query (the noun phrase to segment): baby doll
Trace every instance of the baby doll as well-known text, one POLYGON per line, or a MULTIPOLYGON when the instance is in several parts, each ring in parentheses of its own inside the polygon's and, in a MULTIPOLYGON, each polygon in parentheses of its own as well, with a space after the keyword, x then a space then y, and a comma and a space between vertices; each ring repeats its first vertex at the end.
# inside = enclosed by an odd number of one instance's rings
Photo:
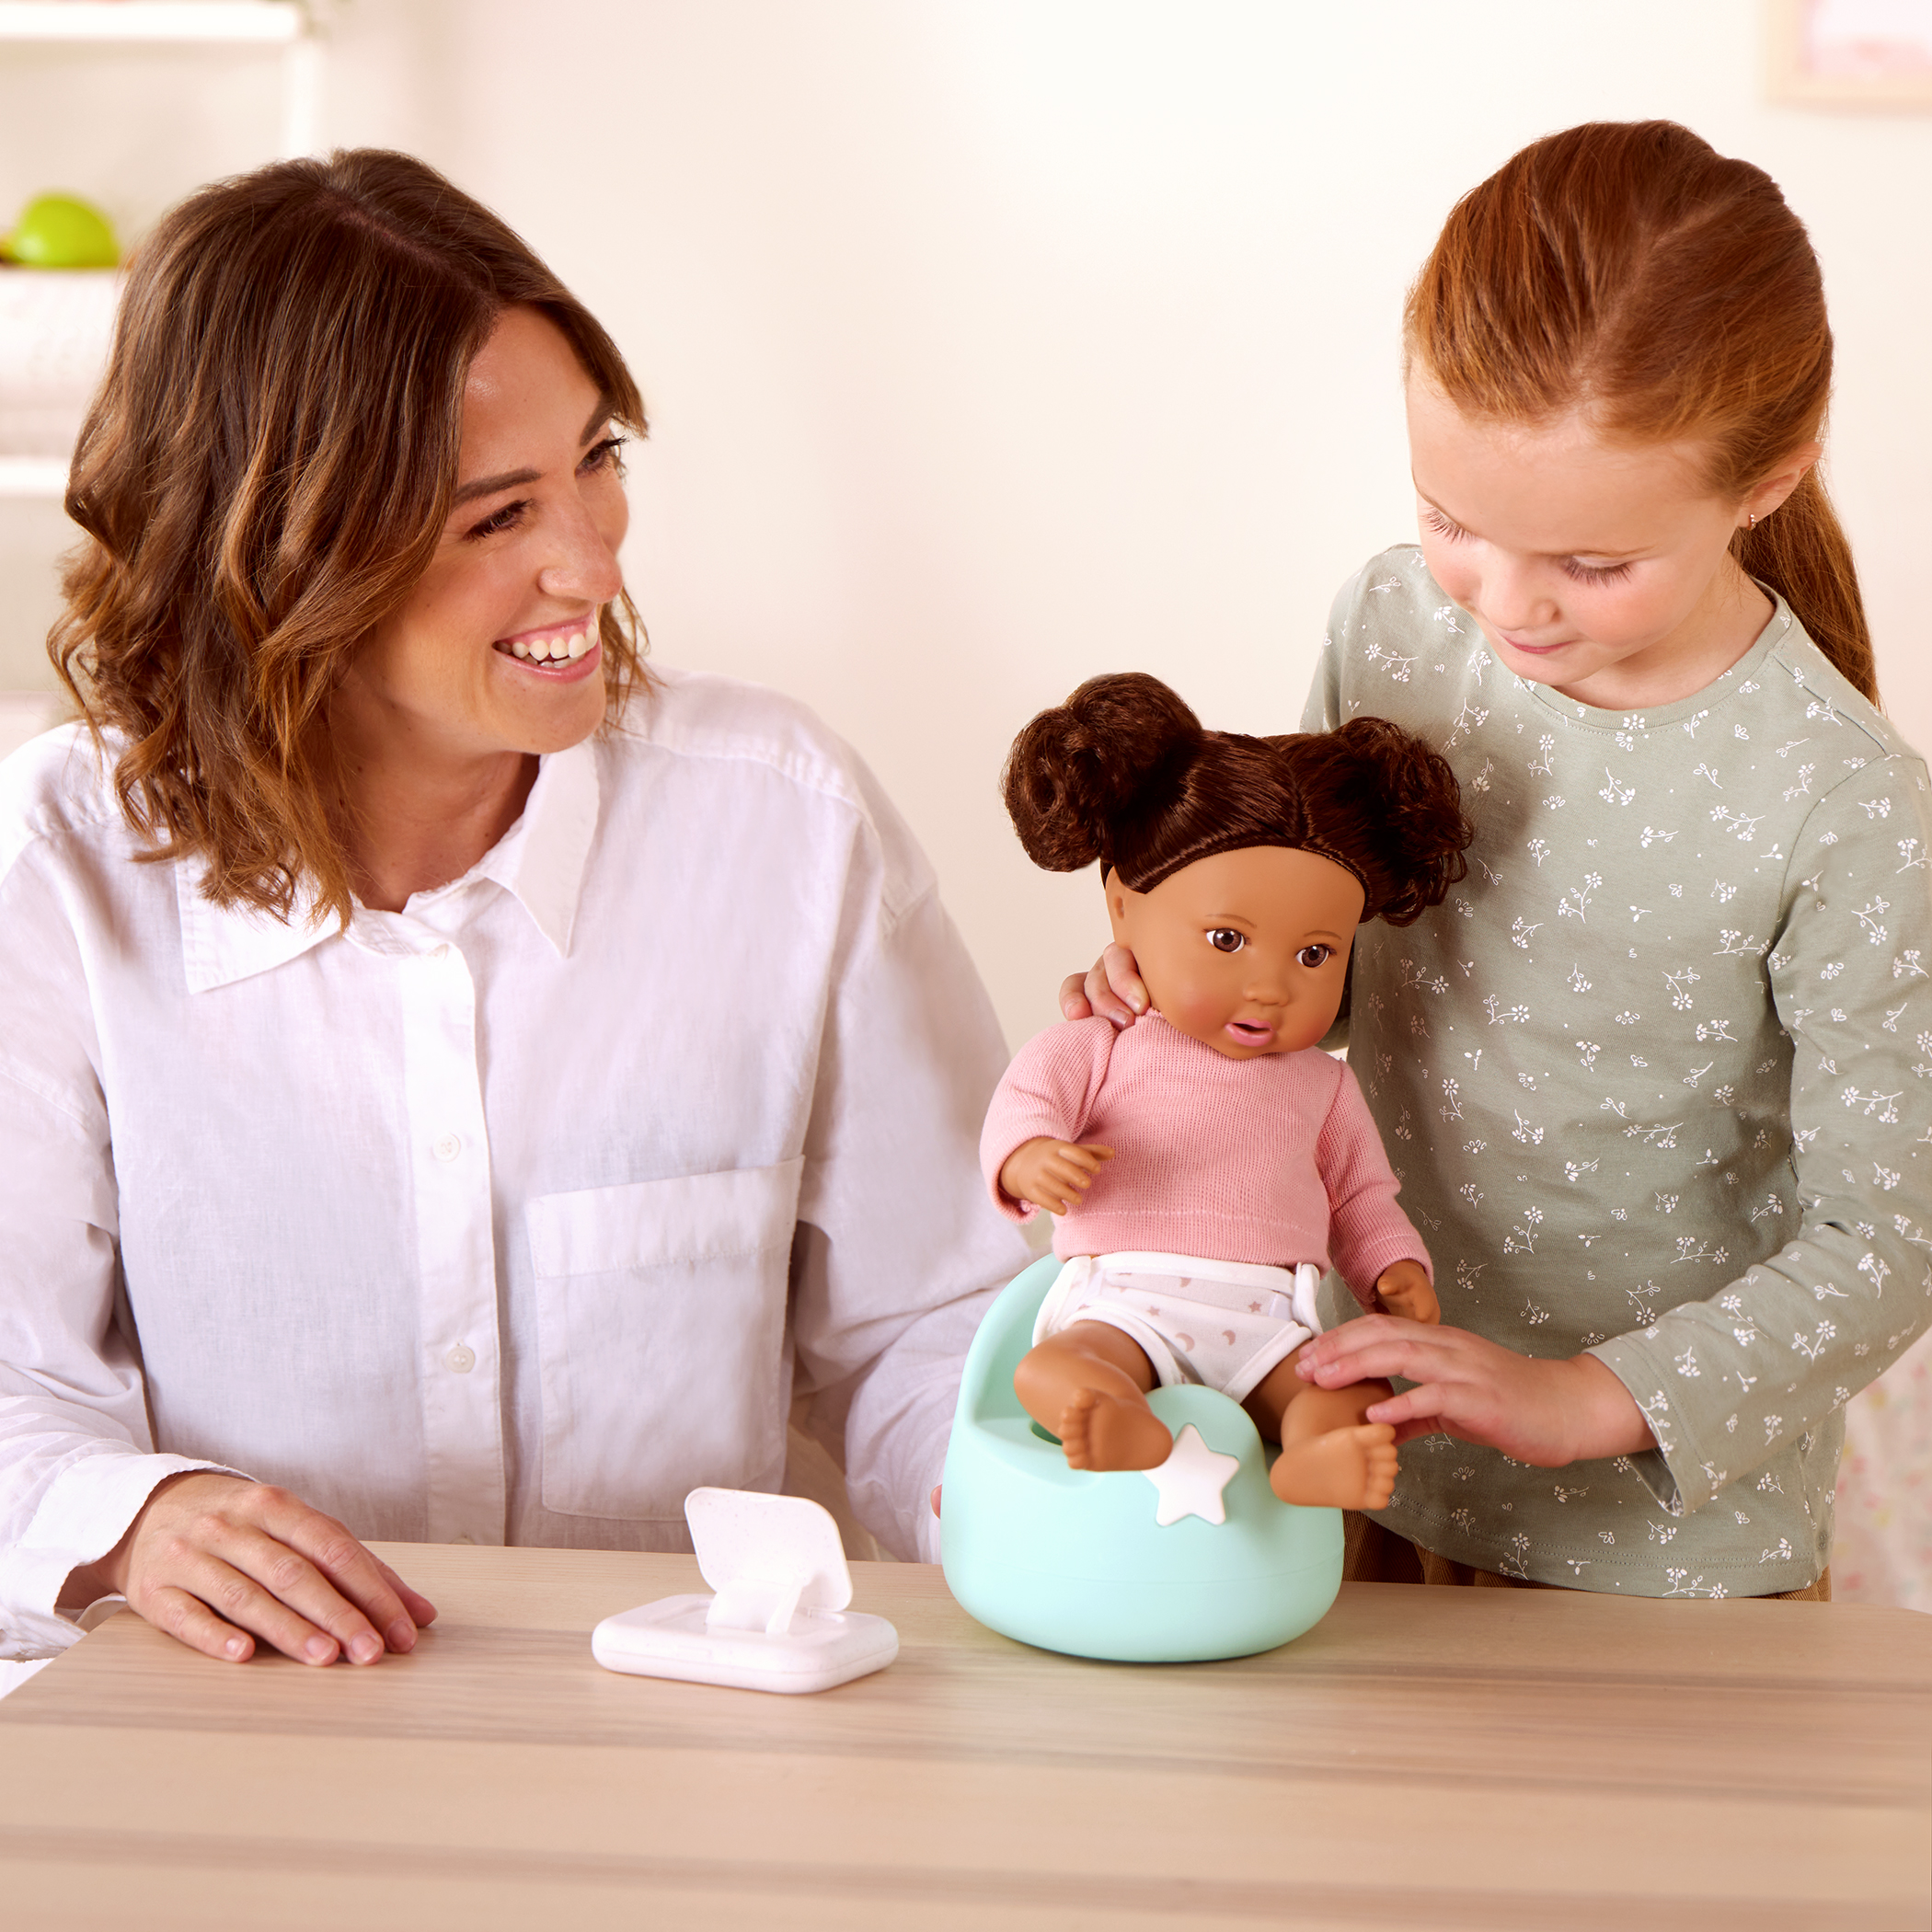
POLYGON ((1317 1048, 1340 1007, 1354 927, 1366 917, 1409 924, 1463 878, 1469 832, 1450 766, 1420 741, 1381 719, 1358 717, 1331 733, 1265 739, 1206 730, 1175 694, 1151 675, 1096 677, 1017 739, 1003 778, 1007 807, 1028 855, 1047 869, 1073 870, 1098 858, 1114 936, 1137 960, 1154 1010, 1123 1032, 1098 1018, 1053 1027, 1023 1048, 996 1090, 982 1136, 982 1165, 1002 1211, 1022 1220, 1041 1207, 1059 1217, 1052 1248, 1065 1264, 1045 1300, 1014 1384, 1026 1411, 1059 1437, 1072 1466, 1097 1469, 1154 1468, 1173 1443, 1145 1398, 1154 1385, 1202 1382, 1240 1400, 1264 1438, 1282 1443, 1271 1481, 1283 1501, 1367 1510, 1386 1504, 1397 1471, 1393 1428, 1364 1420, 1389 1385, 1369 1381, 1328 1392, 1296 1376, 1295 1354, 1320 1328, 1314 1291, 1331 1261, 1361 1303, 1429 1323, 1439 1316, 1428 1254, 1394 1199, 1398 1189, 1352 1073, 1317 1048))

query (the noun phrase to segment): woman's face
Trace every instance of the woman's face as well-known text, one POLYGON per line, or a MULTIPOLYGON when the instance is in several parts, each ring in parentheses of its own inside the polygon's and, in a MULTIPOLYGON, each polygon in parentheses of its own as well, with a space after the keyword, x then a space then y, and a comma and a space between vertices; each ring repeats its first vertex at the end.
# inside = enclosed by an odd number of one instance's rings
POLYGON ((1546 424, 1505 424, 1468 417, 1420 376, 1409 384, 1408 411, 1422 551, 1433 577, 1454 601, 1473 615, 1503 663, 1518 675, 1592 706, 1624 710, 1653 707, 1701 690, 1745 652, 1768 616, 1766 602, 1729 555, 1730 541, 1750 516, 1771 513, 1819 453, 1809 444, 1741 503, 1711 495, 1702 479, 1702 450, 1675 443, 1634 447, 1604 443, 1575 414, 1546 424))
POLYGON ((604 719, 606 699, 597 625, 601 609, 623 586, 616 555, 628 521, 609 407, 558 327, 533 309, 507 310, 470 366, 466 390, 456 495, 432 561, 404 604, 369 635, 345 674, 344 695, 381 733, 378 742, 407 746, 411 755, 455 760, 556 752, 586 738, 604 719))
POLYGON ((1312 852, 1260 845, 1215 854, 1183 867, 1144 893, 1131 891, 1110 871, 1105 884, 1115 939, 1132 951, 1155 1007, 1170 1025, 1234 1059, 1299 1051, 1317 1044, 1335 1021, 1344 986, 1350 949, 1364 903, 1363 887, 1346 868, 1312 852))

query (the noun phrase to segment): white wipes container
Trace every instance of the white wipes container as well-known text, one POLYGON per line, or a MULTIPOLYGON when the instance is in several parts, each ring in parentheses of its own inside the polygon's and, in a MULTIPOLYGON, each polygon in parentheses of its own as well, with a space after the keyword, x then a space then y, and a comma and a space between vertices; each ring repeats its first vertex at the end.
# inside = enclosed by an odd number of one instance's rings
POLYGON ((820 1691, 881 1669, 898 1655, 898 1633, 887 1619, 849 1610, 852 1585, 836 1524, 828 1511, 808 1499, 701 1487, 686 1495, 685 1512, 701 1572, 716 1593, 671 1596, 604 1619, 592 1632, 592 1655, 599 1663, 615 1672, 787 1693, 820 1691))

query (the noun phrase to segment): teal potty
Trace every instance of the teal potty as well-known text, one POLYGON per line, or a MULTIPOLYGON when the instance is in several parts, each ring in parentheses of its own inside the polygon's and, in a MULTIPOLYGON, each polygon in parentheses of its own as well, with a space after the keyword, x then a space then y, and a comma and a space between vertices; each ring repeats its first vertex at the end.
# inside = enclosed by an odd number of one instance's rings
POLYGON ((1247 1413, 1228 1397, 1194 1385, 1154 1390, 1150 1406, 1177 1436, 1177 1455, 1158 1486, 1150 1473, 1072 1470, 1056 1444, 1037 1432, 1014 1393, 1013 1374, 1029 1344, 1036 1314, 1061 1265, 1051 1256, 1029 1268, 1003 1291, 979 1328, 967 1359, 943 1476, 941 1545, 945 1578, 960 1604, 985 1626, 1026 1643, 1068 1654, 1130 1662, 1182 1662, 1241 1656, 1269 1650, 1301 1634, 1326 1614, 1340 1589, 1343 1541, 1340 1511, 1284 1506, 1268 1487, 1266 1449, 1247 1413), (1207 1520, 1217 1505, 1225 1521, 1207 1520))

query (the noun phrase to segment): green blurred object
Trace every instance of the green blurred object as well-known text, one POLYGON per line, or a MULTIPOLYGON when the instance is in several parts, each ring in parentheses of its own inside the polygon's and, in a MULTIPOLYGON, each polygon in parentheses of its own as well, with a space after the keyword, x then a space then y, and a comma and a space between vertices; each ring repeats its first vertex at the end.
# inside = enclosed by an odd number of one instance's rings
POLYGON ((11 236, 0 247, 0 254, 21 266, 63 270, 109 268, 119 264, 120 250, 109 219, 91 203, 68 194, 48 193, 35 197, 25 209, 11 236))

